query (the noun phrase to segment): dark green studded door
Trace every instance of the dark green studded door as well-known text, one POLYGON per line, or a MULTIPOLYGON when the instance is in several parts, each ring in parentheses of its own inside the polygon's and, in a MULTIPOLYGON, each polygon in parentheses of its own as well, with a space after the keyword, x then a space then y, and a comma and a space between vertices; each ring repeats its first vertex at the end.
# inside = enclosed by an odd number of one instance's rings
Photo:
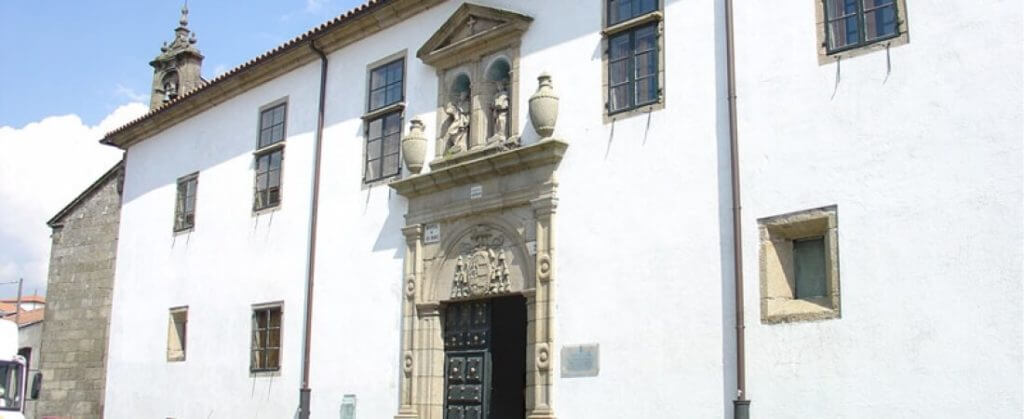
POLYGON ((446 386, 445 397, 445 419, 486 419, 490 417, 490 404, 492 359, 491 352, 492 331, 491 304, 489 300, 450 304, 446 307, 444 332, 445 342, 446 386))

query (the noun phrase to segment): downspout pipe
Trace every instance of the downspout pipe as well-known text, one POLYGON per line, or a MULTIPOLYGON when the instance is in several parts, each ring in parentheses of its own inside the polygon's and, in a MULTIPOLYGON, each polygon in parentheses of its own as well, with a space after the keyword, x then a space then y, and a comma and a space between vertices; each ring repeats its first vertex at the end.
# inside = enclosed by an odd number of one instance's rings
POLYGON ((733 252, 735 288, 736 370, 736 381, 737 385, 736 398, 733 402, 734 410, 734 419, 749 419, 750 400, 746 397, 744 302, 744 279, 743 272, 741 196, 738 144, 738 131, 736 97, 736 84, 733 0, 725 0, 725 17, 729 118, 730 162, 731 170, 733 252))
POLYGON ((317 235, 317 228, 323 134, 328 60, 324 52, 317 47, 313 38, 308 45, 321 59, 321 71, 318 108, 314 147, 315 151, 310 212, 308 252, 306 272, 307 276, 305 303, 303 352, 302 363, 302 377, 299 397, 299 419, 310 419, 310 402, 311 390, 309 386, 309 381, 311 365, 310 356, 311 351, 312 323, 317 235))

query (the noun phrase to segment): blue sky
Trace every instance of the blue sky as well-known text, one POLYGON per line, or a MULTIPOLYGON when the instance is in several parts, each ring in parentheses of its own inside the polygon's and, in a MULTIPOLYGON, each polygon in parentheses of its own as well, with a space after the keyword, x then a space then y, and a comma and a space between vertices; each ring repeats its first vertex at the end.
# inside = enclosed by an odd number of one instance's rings
MULTIPOLYGON (((143 114, 147 110, 153 69, 147 64, 160 52, 161 43, 171 40, 180 15, 182 1, 98 0, 65 1, 0 0, 0 119, 0 223, 0 298, 14 296, 17 287, 1 283, 25 278, 25 294, 45 293, 51 238, 45 222, 121 158, 120 150, 97 144, 103 134, 143 114)), ((255 0, 240 2, 190 0, 189 26, 198 36, 198 46, 204 55, 203 76, 210 79, 354 7, 363 0, 255 0)))
MULTIPOLYGON (((147 63, 158 54, 161 43, 172 39, 182 1, 97 0, 59 1, 0 0, 0 40, 0 126, 20 127, 50 115, 77 114, 88 124, 96 124, 120 105, 137 99, 147 99, 152 70, 147 63)), ((202 74, 208 79, 249 59, 359 4, 357 0, 253 0, 242 2, 203 0, 193 0, 189 2, 190 26, 197 34, 199 47, 205 56, 202 74)))

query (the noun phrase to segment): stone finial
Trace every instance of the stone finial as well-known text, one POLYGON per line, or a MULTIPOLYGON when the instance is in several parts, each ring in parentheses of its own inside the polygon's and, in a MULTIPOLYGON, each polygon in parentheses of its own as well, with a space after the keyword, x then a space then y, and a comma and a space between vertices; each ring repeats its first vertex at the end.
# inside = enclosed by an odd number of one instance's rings
POLYGON ((186 27, 188 24, 188 10, 187 1, 186 1, 181 10, 181 17, 179 21, 181 27, 186 27))

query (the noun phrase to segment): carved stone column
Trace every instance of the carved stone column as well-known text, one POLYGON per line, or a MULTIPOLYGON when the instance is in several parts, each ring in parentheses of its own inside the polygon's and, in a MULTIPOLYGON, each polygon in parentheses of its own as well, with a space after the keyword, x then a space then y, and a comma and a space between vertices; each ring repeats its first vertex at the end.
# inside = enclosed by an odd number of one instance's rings
POLYGON ((416 309, 416 297, 423 271, 422 264, 422 225, 413 225, 401 229, 406 239, 406 249, 404 263, 404 289, 402 327, 402 371, 400 387, 400 407, 395 419, 412 419, 419 418, 413 397, 416 384, 414 374, 417 368, 414 352, 415 345, 417 316, 416 309))
POLYGON ((527 393, 528 419, 552 419, 556 418, 552 405, 554 341, 554 305, 555 294, 554 290, 555 256, 554 223, 557 200, 553 195, 547 195, 530 201, 535 213, 537 249, 536 262, 536 291, 532 298, 528 296, 528 313, 534 313, 533 318, 528 318, 528 351, 532 354, 527 363, 527 393))

